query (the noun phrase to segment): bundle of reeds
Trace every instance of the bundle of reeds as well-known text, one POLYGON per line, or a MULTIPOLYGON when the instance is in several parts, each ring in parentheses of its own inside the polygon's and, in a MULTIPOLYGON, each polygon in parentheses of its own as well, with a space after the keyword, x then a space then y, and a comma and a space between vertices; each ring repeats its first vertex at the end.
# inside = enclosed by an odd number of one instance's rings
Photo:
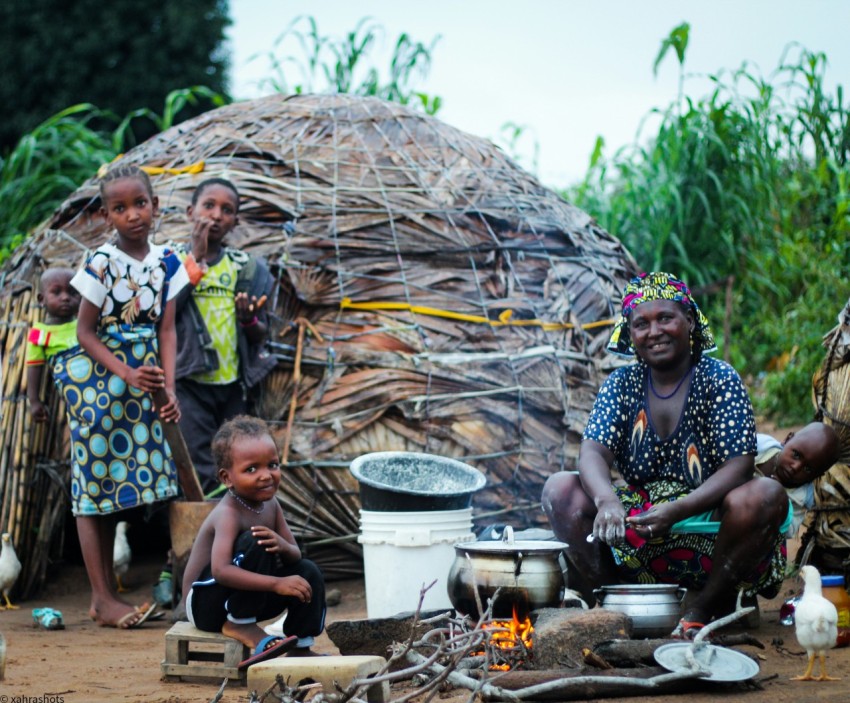
MULTIPOLYGON (((404 107, 371 98, 329 95, 268 98, 226 106, 170 129, 127 153, 122 159, 150 169, 161 209, 157 241, 182 240, 190 233, 185 211, 195 187, 206 177, 223 176, 235 183, 242 197, 239 226, 230 243, 267 258, 279 282, 269 304, 275 318, 271 346, 280 363, 260 388, 256 410, 274 425, 287 466, 281 496, 296 535, 330 578, 360 574, 357 483, 347 470, 351 459, 366 452, 398 448, 459 457, 486 472, 489 486, 474 497, 477 518, 512 510, 501 519, 524 525, 543 518, 537 506, 543 481, 553 471, 574 466, 581 432, 605 370, 600 364, 623 286, 637 268, 626 250, 587 216, 544 187, 492 145, 404 107)), ((109 237, 98 214, 97 178, 93 178, 72 195, 6 268, 18 278, 32 282, 44 266, 59 263, 78 265, 85 251, 109 237)), ((7 393, 20 393, 20 386, 10 380, 7 393)))

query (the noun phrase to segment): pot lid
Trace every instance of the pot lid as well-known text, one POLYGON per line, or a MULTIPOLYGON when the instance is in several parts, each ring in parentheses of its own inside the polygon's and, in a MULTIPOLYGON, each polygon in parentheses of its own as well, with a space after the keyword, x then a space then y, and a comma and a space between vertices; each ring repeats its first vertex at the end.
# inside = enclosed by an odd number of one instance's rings
MULTIPOLYGON (((704 680, 729 682, 734 681, 742 681, 754 677, 759 671, 759 666, 753 659, 738 651, 714 645, 706 644, 697 648, 694 653, 695 661, 712 673, 708 676, 700 677, 704 680)), ((674 672, 689 671, 690 667, 686 658, 686 651, 695 645, 690 642, 675 642, 663 645, 657 648, 654 653, 654 657, 657 663, 667 670, 674 672)))
POLYGON ((515 554, 519 552, 526 553, 537 553, 560 552, 568 547, 567 543, 550 540, 525 540, 512 542, 498 541, 479 541, 454 544, 455 548, 465 552, 488 554, 515 554))
POLYGON ((674 593, 678 591, 681 587, 675 584, 615 584, 613 585, 603 585, 597 590, 609 594, 619 594, 632 595, 639 594, 674 593))

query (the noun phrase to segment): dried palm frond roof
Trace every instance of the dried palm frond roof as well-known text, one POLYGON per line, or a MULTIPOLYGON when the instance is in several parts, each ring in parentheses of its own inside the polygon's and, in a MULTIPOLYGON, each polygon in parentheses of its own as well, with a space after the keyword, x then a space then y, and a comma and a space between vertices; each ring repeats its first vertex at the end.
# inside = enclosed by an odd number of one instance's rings
MULTIPOLYGON (((185 240, 190 230, 184 213, 197 183, 210 176, 224 176, 234 182, 242 197, 240 224, 229 243, 268 259, 280 283, 271 302, 276 322, 271 346, 281 363, 264 384, 257 412, 275 424, 289 466, 282 495, 296 535, 311 545, 313 558, 329 549, 340 576, 357 569, 357 484, 346 468, 352 458, 366 451, 413 450, 462 458, 486 473, 489 486, 474 497, 478 516, 537 504, 544 479, 555 470, 574 467, 580 435, 603 374, 603 352, 624 284, 637 268, 627 251, 588 216, 539 183, 493 145, 405 107, 370 97, 274 96, 219 108, 172 128, 129 151, 122 159, 149 168, 161 209, 156 241, 185 240)), ((110 236, 98 214, 97 178, 93 178, 72 195, 5 268, 12 279, 32 282, 45 265, 79 264, 84 251, 99 245, 110 236)), ((525 510, 507 516, 519 524, 539 520, 539 512, 525 510)))

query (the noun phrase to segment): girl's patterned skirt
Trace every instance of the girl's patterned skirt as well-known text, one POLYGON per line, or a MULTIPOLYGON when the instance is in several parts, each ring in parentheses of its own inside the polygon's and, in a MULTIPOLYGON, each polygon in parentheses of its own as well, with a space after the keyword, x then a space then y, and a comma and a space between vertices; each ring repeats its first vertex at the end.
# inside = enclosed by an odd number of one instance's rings
MULTIPOLYGON (((156 413, 151 395, 127 384, 89 356, 81 347, 56 357, 54 364, 54 379, 65 401, 71 437, 72 484, 72 512, 74 516, 101 515, 173 498, 178 494, 178 486, 170 449, 164 439, 162 425, 156 413)), ((132 368, 158 364, 156 331, 152 326, 113 325, 100 332, 101 341, 123 362, 132 368)))

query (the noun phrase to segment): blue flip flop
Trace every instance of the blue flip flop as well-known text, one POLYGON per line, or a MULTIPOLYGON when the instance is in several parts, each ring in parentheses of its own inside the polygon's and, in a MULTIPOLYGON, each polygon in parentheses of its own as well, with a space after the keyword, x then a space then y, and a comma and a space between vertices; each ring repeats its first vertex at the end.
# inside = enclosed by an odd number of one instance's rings
POLYGON ((32 614, 34 622, 34 626, 40 627, 46 630, 56 630, 65 629, 61 612, 52 608, 46 607, 42 608, 36 608, 32 610, 32 614))
POLYGON ((238 670, 243 670, 254 664, 280 656, 290 650, 294 648, 298 640, 297 636, 293 636, 288 637, 272 636, 268 636, 262 639, 256 646, 254 650, 254 654, 241 662, 237 666, 238 670))

